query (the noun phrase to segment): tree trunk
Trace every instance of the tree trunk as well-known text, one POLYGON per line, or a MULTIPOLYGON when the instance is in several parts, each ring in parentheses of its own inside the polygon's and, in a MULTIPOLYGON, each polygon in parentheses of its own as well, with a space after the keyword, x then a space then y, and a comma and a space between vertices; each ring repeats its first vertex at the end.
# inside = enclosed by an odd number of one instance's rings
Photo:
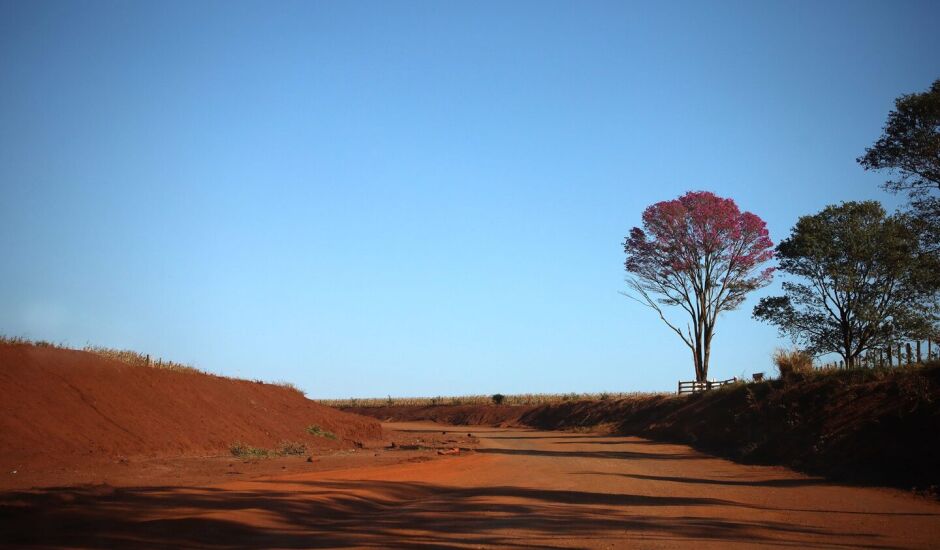
POLYGON ((701 368, 700 357, 697 349, 693 348, 692 350, 693 361, 695 373, 696 381, 698 382, 703 381, 701 374, 701 368))
POLYGON ((694 337, 694 351, 693 349, 695 367, 696 381, 703 382, 706 380, 706 371, 707 367, 705 360, 703 345, 703 329, 701 319, 696 322, 694 337))
POLYGON ((710 349, 713 332, 713 325, 707 324, 707 322, 704 328, 703 356, 702 381, 706 381, 707 380, 710 361, 710 349))

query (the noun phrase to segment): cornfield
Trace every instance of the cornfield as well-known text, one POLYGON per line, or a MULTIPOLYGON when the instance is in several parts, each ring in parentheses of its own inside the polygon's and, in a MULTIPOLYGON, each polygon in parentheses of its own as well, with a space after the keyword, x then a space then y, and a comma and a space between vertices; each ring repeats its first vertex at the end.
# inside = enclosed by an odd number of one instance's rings
MULTIPOLYGON (((494 395, 465 395, 465 396, 437 397, 397 397, 375 398, 319 399, 314 401, 324 405, 338 408, 351 407, 372 408, 394 406, 425 406, 448 405, 494 405, 494 395)), ((615 400, 660 395, 656 393, 632 392, 605 392, 601 393, 528 394, 504 395, 502 405, 536 405, 588 400, 592 401, 607 400, 615 400)))

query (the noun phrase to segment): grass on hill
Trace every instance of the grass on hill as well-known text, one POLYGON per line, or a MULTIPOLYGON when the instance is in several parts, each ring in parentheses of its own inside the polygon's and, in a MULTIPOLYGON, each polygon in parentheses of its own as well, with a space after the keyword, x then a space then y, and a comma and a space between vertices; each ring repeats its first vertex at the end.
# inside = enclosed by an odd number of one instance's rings
MULTIPOLYGON (((126 350, 88 345, 80 349, 71 347, 65 344, 41 340, 33 341, 25 338, 0 335, 0 344, 13 345, 23 345, 36 347, 88 352, 108 359, 118 361, 132 366, 164 369, 184 373, 199 374, 221 378, 242 380, 237 378, 219 375, 201 370, 189 364, 165 360, 161 358, 151 358, 149 354, 144 354, 131 350, 126 350)), ((292 383, 284 381, 274 382, 265 382, 255 378, 254 383, 276 385, 303 395, 306 393, 292 383)))

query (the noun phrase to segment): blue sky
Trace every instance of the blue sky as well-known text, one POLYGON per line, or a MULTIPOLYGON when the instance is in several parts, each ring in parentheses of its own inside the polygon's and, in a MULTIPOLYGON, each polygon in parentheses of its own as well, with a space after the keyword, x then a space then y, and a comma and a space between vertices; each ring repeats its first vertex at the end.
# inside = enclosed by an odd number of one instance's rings
MULTIPOLYGON (((797 217, 841 200, 876 198, 893 208, 901 202, 877 188, 884 176, 864 173, 853 160, 877 137, 896 96, 926 89, 940 74, 940 4, 933 2, 208 2, 37 2, 0 0, 0 223, 5 247, 0 269, 0 332, 80 346, 91 344, 135 349, 233 376, 292 381, 316 397, 538 392, 666 390, 693 376, 689 351, 651 312, 624 298, 622 240, 647 205, 695 189, 714 190, 766 219, 775 242, 786 236, 797 217)), ((787 342, 749 316, 754 303, 774 285, 719 321, 710 375, 717 378, 770 370, 770 352, 787 342)))

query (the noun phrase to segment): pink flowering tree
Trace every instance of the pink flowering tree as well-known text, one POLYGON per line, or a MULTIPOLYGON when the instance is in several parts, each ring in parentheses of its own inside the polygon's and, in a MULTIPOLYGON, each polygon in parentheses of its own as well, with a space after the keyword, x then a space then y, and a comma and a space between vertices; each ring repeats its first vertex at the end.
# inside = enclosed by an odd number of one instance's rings
POLYGON ((634 227, 623 243, 626 256, 627 283, 631 291, 624 294, 657 312, 662 320, 679 336, 692 352, 697 382, 707 380, 711 344, 716 321, 721 312, 733 310, 741 304, 748 293, 768 284, 772 278, 773 268, 759 268, 773 256, 773 245, 763 220, 750 212, 741 212, 733 200, 719 197, 709 191, 687 192, 677 199, 652 204, 642 214, 643 228, 634 227), (662 306, 679 306, 687 315, 684 329, 665 317, 662 306))

